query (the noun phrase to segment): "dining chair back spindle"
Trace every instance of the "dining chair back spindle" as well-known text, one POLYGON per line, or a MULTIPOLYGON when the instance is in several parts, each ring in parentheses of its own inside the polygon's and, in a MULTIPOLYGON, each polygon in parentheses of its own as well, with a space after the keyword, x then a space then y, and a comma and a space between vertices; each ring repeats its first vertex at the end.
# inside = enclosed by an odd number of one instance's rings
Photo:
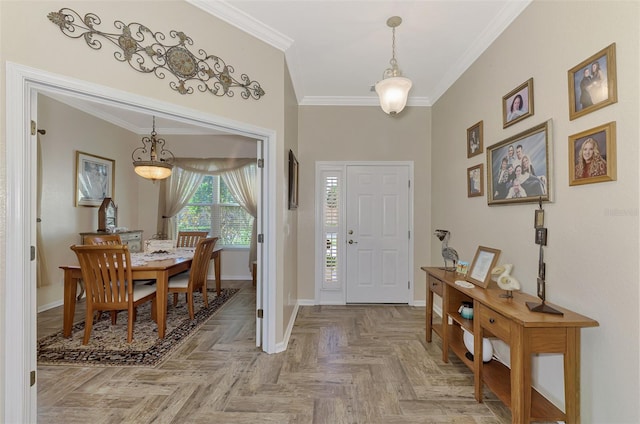
POLYGON ((180 231, 178 234, 176 244, 176 248, 185 248, 196 247, 198 243, 201 239, 207 238, 209 232, 205 231, 180 231))
POLYGON ((86 285, 86 312, 83 344, 87 344, 90 338, 93 324, 94 312, 128 310, 127 340, 128 344, 132 342, 136 307, 141 304, 150 301, 152 302, 151 314, 155 322, 156 318, 156 285, 133 285, 129 248, 125 245, 75 245, 70 247, 76 254, 79 261, 83 279, 86 285))
POLYGON ((106 234, 102 235, 85 235, 84 240, 85 244, 90 245, 122 245, 121 237, 117 234, 106 234))
POLYGON ((187 273, 179 274, 169 279, 168 286, 168 292, 174 294, 174 306, 177 305, 178 297, 178 293, 185 293, 188 307, 189 316, 192 321, 194 317, 193 293, 198 290, 202 292, 204 306, 208 308, 207 287, 207 280, 209 264, 212 257, 212 253, 218 238, 203 238, 197 243, 190 271, 187 273))

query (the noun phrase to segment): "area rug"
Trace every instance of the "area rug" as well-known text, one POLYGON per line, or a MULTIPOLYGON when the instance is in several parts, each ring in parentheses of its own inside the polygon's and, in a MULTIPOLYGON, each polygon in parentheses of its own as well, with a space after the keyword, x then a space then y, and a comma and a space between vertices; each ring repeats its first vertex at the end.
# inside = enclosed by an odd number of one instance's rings
POLYGON ((171 294, 167 309, 167 325, 164 339, 159 339, 157 333, 157 325, 151 318, 150 301, 139 307, 134 328, 134 338, 131 344, 127 343, 127 312, 123 311, 118 314, 117 324, 112 326, 110 313, 103 313, 99 321, 94 323, 90 339, 88 345, 82 345, 85 325, 83 321, 72 326, 72 338, 64 338, 61 331, 52 335, 46 336, 38 341, 38 364, 72 365, 83 366, 122 366, 155 367, 187 340, 223 305, 237 293, 240 289, 222 289, 220 296, 216 296, 215 291, 208 291, 209 308, 204 307, 201 293, 194 293, 194 305, 195 315, 194 320, 190 320, 184 295, 180 295, 178 305, 174 307, 171 294))

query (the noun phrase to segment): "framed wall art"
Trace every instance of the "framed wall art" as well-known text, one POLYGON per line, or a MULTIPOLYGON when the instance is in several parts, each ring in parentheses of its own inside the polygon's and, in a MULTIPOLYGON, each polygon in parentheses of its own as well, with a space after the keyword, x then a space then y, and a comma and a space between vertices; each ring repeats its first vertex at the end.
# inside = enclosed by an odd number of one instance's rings
POLYGON ((496 265, 499 256, 501 252, 500 250, 483 246, 479 246, 477 250, 465 280, 484 288, 488 286, 491 276, 490 272, 496 265))
POLYGON ((616 45, 613 43, 585 60, 568 71, 569 105, 569 115, 572 120, 606 106, 617 102, 616 63, 616 45))
POLYGON ((551 174, 550 170, 551 156, 550 142, 551 120, 545 122, 511 137, 487 148, 487 197, 489 205, 506 204, 521 202, 551 201, 551 174))
POLYGON ((294 154, 292 150, 289 150, 289 173, 288 196, 289 201, 288 204, 288 209, 297 209, 298 205, 298 185, 299 165, 297 159, 294 154))
POLYGON ((569 136, 569 186, 610 181, 616 181, 616 122, 609 122, 609 123, 569 136))
POLYGON ((471 167, 467 169, 467 197, 478 197, 484 195, 484 185, 483 164, 478 164, 478 165, 471 167))
POLYGON ((99 207, 105 198, 114 198, 115 176, 115 160, 89 154, 84 152, 76 151, 76 176, 75 205, 80 206, 99 207))
POLYGON ((502 100, 503 116, 503 129, 518 122, 534 114, 533 83, 533 78, 531 78, 504 96, 502 100))
POLYGON ((483 121, 480 121, 471 127, 467 129, 467 157, 469 158, 481 154, 483 151, 483 121))

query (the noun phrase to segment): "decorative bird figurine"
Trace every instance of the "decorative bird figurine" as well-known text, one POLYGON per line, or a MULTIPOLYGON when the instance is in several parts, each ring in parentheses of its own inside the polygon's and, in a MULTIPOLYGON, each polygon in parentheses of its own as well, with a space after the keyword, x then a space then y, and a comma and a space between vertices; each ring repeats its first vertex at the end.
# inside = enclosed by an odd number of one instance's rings
POLYGON ((512 290, 520 290, 521 286, 519 280, 512 276, 510 274, 513 268, 513 264, 503 264, 505 265, 496 266, 491 272, 492 278, 498 285, 501 289, 506 290, 506 293, 501 295, 501 297, 509 298, 513 298, 512 290))
POLYGON ((442 243, 442 254, 445 264, 444 269, 448 271, 452 271, 456 269, 457 263, 459 258, 458 254, 455 249, 448 247, 448 243, 450 236, 450 232, 447 230, 443 230, 437 229, 434 233, 442 243), (453 264, 452 268, 447 267, 447 260, 451 260, 453 264))

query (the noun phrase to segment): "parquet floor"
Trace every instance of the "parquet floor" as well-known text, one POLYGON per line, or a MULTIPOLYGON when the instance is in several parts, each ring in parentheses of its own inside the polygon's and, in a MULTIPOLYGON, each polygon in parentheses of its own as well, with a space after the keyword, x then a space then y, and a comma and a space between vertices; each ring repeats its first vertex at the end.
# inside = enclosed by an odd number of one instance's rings
MULTIPOLYGON (((104 368, 49 366, 38 366, 38 423, 225 423, 393 424, 432 423, 510 423, 510 412, 487 390, 484 403, 474 401, 472 373, 453 356, 448 364, 442 362, 438 336, 429 344, 425 343, 424 308, 386 305, 330 306, 308 306, 300 308, 287 351, 272 355, 265 354, 255 347, 255 292, 250 282, 229 282, 225 286, 240 286, 243 290, 230 301, 192 338, 158 368, 104 368)), ((38 314, 39 337, 61 327, 61 307, 38 314)))

